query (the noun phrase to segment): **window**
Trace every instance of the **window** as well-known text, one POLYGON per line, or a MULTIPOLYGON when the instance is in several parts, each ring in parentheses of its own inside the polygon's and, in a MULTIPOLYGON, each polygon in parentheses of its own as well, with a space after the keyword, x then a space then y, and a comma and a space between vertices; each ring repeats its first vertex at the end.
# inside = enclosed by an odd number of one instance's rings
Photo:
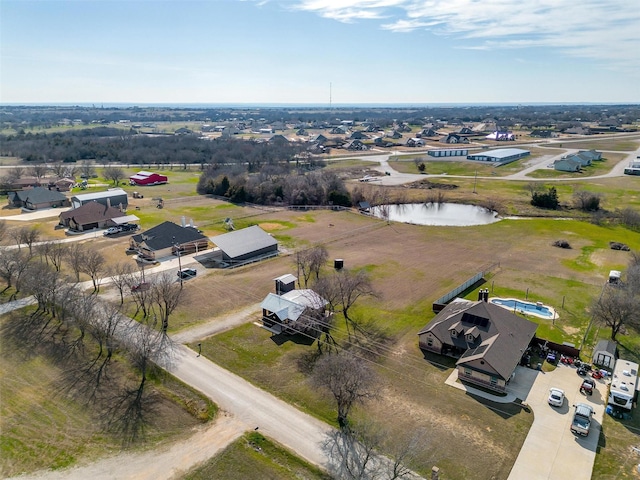
POLYGON ((467 376, 472 376, 472 372, 471 369, 467 368, 464 368, 464 375, 467 376))
POLYGON ((496 386, 498 381, 497 377, 493 376, 492 375, 490 382, 492 386, 496 386))
POLYGON ((430 336, 427 340, 427 344, 430 348, 431 347, 433 346, 433 340, 430 336))
POLYGON ((454 329, 453 328, 450 332, 452 337, 455 337, 453 338, 457 337, 457 331, 454 329))

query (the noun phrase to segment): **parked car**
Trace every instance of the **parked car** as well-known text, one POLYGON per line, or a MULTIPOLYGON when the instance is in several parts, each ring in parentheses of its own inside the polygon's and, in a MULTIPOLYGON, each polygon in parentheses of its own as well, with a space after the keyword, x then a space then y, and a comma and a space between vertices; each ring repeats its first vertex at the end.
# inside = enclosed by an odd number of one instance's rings
POLYGON ((557 407, 561 407, 564 403, 565 393, 564 391, 558 388, 551 388, 548 400, 549 405, 557 407))
POLYGON ((587 378, 585 378, 582 383, 580 387, 580 392, 585 394, 588 395, 592 395, 595 388, 595 384, 594 380, 587 378))
POLYGON ((122 228, 118 226, 119 227, 111 227, 104 231, 103 234, 105 236, 113 235, 121 232, 122 230, 122 228))
POLYGON ((193 277, 197 275, 197 270, 196 270, 192 268, 185 268, 177 272, 178 277, 182 279, 187 279, 193 277))
POLYGON ((139 225, 135 224, 123 224, 122 226, 121 224, 122 231, 126 232, 129 231, 134 231, 139 229, 139 225))
POLYGON ((585 436, 589 434, 591 422, 591 418, 594 412, 593 408, 589 405, 581 403, 579 403, 573 407, 575 407, 574 415, 570 429, 573 432, 580 435, 585 436))

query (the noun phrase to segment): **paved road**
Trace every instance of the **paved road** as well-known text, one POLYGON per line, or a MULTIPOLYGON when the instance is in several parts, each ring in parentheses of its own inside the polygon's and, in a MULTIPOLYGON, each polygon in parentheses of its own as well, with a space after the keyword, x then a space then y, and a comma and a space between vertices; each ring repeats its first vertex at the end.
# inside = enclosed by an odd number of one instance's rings
POLYGON ((524 400, 533 410, 535 419, 508 478, 510 480, 591 480, 598 440, 606 404, 606 383, 602 380, 596 380, 597 391, 591 396, 585 396, 578 391, 583 379, 577 375, 575 367, 560 364, 554 371, 547 373, 539 372, 531 389, 524 400), (590 434, 586 437, 575 436, 570 430, 574 410, 572 406, 579 402, 590 404, 595 410, 590 434), (566 395, 565 404, 559 408, 549 406, 547 402, 550 387, 562 388, 566 395))
MULTIPOLYGON (((519 172, 505 176, 476 177, 485 180, 514 180, 536 182, 588 181, 598 179, 624 176, 624 168, 640 154, 640 147, 635 151, 627 152, 627 157, 615 165, 610 171, 605 174, 587 177, 557 178, 535 178, 526 176, 533 171, 540 169, 546 169, 549 164, 565 155, 577 152, 579 149, 565 148, 561 154, 544 156, 531 161, 527 167, 519 172)), ((400 185, 430 178, 470 178, 470 176, 440 174, 436 175, 424 174, 410 174, 398 172, 391 167, 388 162, 406 155, 426 154, 427 150, 419 150, 411 152, 394 152, 360 156, 359 159, 380 164, 373 167, 373 169, 385 175, 371 183, 389 186, 400 185)), ((596 141, 606 139, 604 137, 596 138, 582 138, 565 142, 563 138, 562 143, 569 145, 574 142, 596 141)), ((520 144, 514 147, 525 148, 529 145, 520 144)), ((456 161, 455 157, 451 157, 451 161, 456 161)), ((531 146, 540 146, 539 143, 531 146)), ((633 139, 639 139, 635 135, 633 139)), ((623 152, 610 152, 614 153, 625 153, 623 152)), ((447 159, 437 159, 445 161, 447 159)))

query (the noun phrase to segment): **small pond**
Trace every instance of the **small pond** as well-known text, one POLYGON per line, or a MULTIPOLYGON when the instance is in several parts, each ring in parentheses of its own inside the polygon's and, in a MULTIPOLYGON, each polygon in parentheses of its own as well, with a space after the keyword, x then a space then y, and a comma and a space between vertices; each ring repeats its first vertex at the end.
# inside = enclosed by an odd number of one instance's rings
POLYGON ((390 221, 422 225, 441 226, 465 226, 482 225, 494 223, 500 220, 496 212, 481 207, 470 205, 447 203, 420 203, 416 204, 388 205, 372 207, 371 214, 379 218, 387 218, 382 214, 388 209, 390 221))

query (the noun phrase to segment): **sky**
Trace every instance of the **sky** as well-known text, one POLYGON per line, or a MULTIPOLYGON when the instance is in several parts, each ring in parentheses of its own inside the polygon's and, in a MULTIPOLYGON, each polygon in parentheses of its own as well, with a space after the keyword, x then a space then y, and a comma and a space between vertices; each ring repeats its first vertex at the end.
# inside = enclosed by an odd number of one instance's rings
POLYGON ((449 103, 525 104, 530 103, 640 103, 640 3, 636 0, 155 0, 0 0, 0 104, 272 104, 355 105, 362 104, 423 105, 449 103))

